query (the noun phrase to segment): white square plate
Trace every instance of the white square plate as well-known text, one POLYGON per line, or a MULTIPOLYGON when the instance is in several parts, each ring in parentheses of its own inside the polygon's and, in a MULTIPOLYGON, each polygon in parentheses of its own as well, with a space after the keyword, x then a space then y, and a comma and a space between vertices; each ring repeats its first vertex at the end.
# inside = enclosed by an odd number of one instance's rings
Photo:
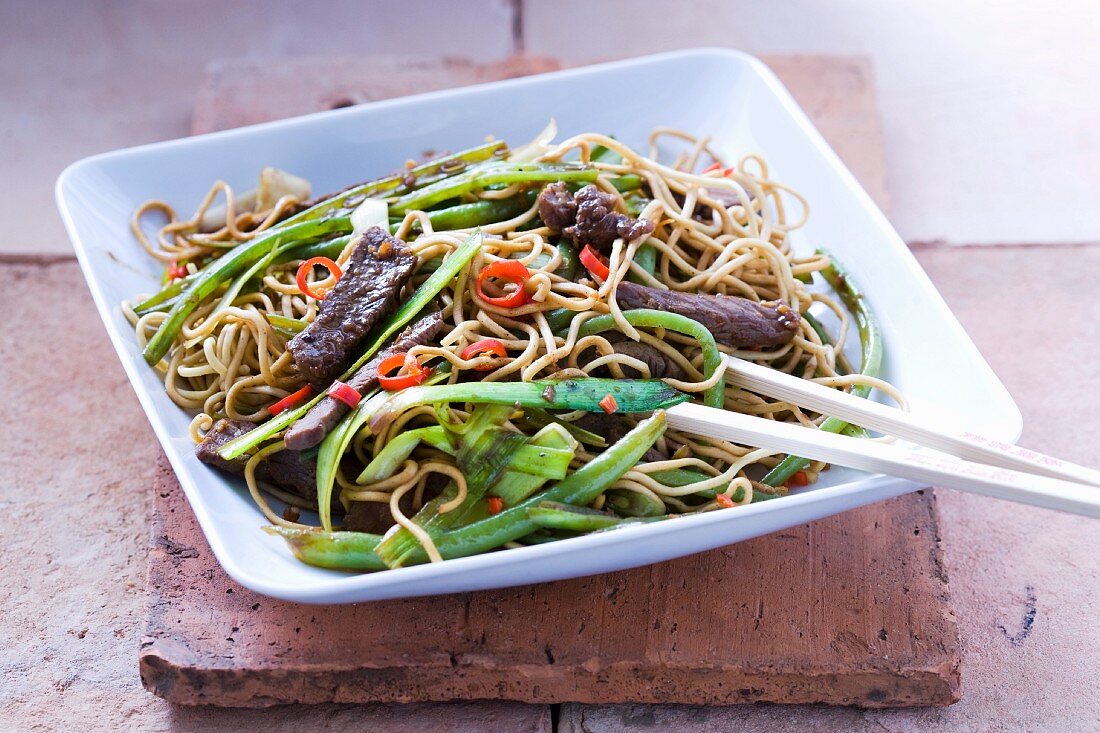
POLYGON ((273 165, 312 180, 315 192, 332 190, 388 171, 427 149, 462 149, 494 134, 514 145, 527 141, 554 116, 564 137, 585 130, 607 132, 643 150, 649 130, 663 124, 714 137, 716 150, 729 159, 750 151, 763 154, 775 179, 798 188, 812 205, 809 222, 792 243, 800 253, 822 245, 836 253, 868 295, 885 332, 887 377, 911 399, 913 410, 995 438, 1015 441, 1022 426, 1019 411, 897 234, 772 73, 755 58, 729 50, 704 49, 660 55, 388 101, 103 154, 74 163, 57 180, 57 201, 103 322, 218 560, 236 582, 269 596, 310 603, 338 603, 464 591, 555 580, 647 564, 729 544, 910 491, 914 483, 842 469, 830 470, 813 488, 770 502, 553 543, 362 576, 311 568, 294 559, 282 541, 260 532, 262 517, 241 484, 197 461, 187 431, 190 416, 169 401, 156 374, 146 364, 118 304, 138 293, 159 290, 159 267, 138 247, 129 230, 130 213, 146 198, 163 198, 181 211, 192 211, 213 180, 224 179, 236 187, 249 188, 262 165, 273 165))

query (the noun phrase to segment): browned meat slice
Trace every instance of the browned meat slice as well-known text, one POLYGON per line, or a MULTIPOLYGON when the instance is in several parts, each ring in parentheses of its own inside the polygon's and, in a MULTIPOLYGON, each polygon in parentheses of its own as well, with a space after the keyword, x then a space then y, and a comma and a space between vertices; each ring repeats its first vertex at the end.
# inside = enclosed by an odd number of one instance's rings
POLYGON ((705 326, 720 344, 742 348, 770 348, 784 345, 792 340, 799 327, 801 320, 799 313, 783 303, 753 301, 742 297, 677 292, 652 288, 622 281, 617 288, 616 297, 619 306, 625 310, 641 308, 673 312, 695 320, 705 326))
MULTIPOLYGON (((638 359, 649 367, 650 378, 662 378, 666 377, 679 380, 685 379, 686 375, 681 367, 674 361, 654 346, 625 339, 612 345, 616 352, 638 359)), ((641 374, 633 369, 623 366, 624 372, 628 377, 637 377, 641 374)))
POLYGON ((341 278, 323 300, 315 320, 289 342, 288 347, 303 377, 318 390, 326 388, 346 367, 355 355, 355 351, 369 332, 395 309, 400 291, 412 275, 417 260, 404 244, 379 227, 373 227, 364 233, 355 245, 341 278))
POLYGON ((564 181, 550 184, 543 188, 538 197, 538 208, 540 217, 545 225, 556 231, 560 231, 574 223, 576 219, 577 209, 577 204, 564 181))
MULTIPOLYGON (((407 352, 415 346, 431 343, 442 328, 443 322, 441 314, 436 312, 422 318, 407 328, 395 338, 391 345, 381 350, 348 380, 348 384, 362 394, 376 386, 378 367, 381 361, 397 353, 407 352)), ((305 450, 319 444, 346 413, 350 410, 345 403, 332 397, 326 396, 297 421, 283 436, 288 449, 305 450)))
POLYGON ((615 211, 616 196, 599 190, 595 185, 590 184, 579 190, 575 196, 577 207, 576 223, 562 231, 579 244, 589 244, 595 248, 608 248, 614 240, 621 237, 628 242, 649 235, 654 229, 653 223, 643 219, 635 219, 615 211))
POLYGON ((224 445, 234 439, 250 431, 256 424, 249 421, 222 419, 215 423, 196 447, 196 455, 199 460, 222 470, 243 475, 245 463, 249 460, 247 455, 231 461, 224 460, 217 452, 224 445))
POLYGON ((635 219, 615 211, 616 196, 599 190, 595 185, 587 185, 572 196, 564 183, 559 182, 545 186, 538 198, 540 217, 549 228, 562 232, 579 244, 588 244, 597 249, 607 249, 617 237, 629 241, 646 236, 654 230, 654 224, 644 219, 635 219))
MULTIPOLYGON (((299 451, 285 450, 273 454, 257 466, 256 479, 290 491, 307 499, 316 499, 316 458, 304 458, 299 451)), ((221 419, 215 423, 196 447, 196 455, 201 461, 227 472, 242 475, 250 455, 245 455, 231 461, 221 458, 216 451, 228 442, 256 427, 256 423, 240 420, 221 419)))

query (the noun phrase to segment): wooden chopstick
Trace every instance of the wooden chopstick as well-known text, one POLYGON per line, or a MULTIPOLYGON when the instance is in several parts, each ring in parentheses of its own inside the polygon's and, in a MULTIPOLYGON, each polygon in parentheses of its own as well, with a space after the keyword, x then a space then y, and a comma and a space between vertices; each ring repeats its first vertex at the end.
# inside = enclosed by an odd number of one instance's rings
POLYGON ((965 460, 934 451, 918 450, 825 432, 816 429, 684 402, 667 410, 669 427, 689 432, 872 472, 888 474, 926 484, 967 491, 1046 508, 1100 518, 1100 491, 1092 486, 965 460))
POLYGON ((727 356, 726 380, 736 386, 847 421, 860 426, 931 448, 971 461, 1033 474, 1100 486, 1100 471, 968 432, 961 433, 949 432, 932 423, 897 408, 855 396, 744 360, 727 356))

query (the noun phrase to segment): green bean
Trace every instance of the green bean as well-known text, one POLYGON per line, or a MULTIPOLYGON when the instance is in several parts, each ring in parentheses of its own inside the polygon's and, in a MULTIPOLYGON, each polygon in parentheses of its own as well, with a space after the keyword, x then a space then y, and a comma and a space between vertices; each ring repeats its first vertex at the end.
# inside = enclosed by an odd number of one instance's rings
POLYGON ((643 182, 642 178, 636 174, 624 174, 609 179, 609 181, 614 188, 621 193, 638 189, 642 186, 643 182))
POLYGON ((382 194, 399 195, 409 192, 426 179, 433 182, 455 176, 466 170, 469 166, 498 156, 506 150, 506 144, 502 141, 495 141, 425 162, 404 172, 363 183, 325 199, 279 224, 280 228, 294 223, 328 217, 341 213, 350 214, 364 199, 382 194))
POLYGON ((134 306, 135 313, 140 316, 152 312, 169 308, 183 291, 200 276, 201 270, 182 279, 174 280, 157 293, 134 306))
POLYGON ((543 313, 552 332, 559 335, 566 331, 578 312, 564 308, 557 308, 543 313))
POLYGON ((497 183, 508 184, 518 184, 563 181, 594 181, 599 173, 595 168, 578 164, 560 163, 520 163, 490 162, 470 169, 458 175, 435 183, 400 197, 391 203, 390 212, 405 213, 411 210, 423 210, 433 205, 497 183))
MULTIPOLYGON (((634 256, 633 263, 645 272, 651 275, 655 275, 657 259, 657 249, 653 246, 648 244, 644 244, 639 247, 634 256)), ((627 278, 632 282, 643 284, 646 282, 643 278, 632 272, 628 272, 627 278)))
POLYGON ((575 245, 567 239, 561 238, 555 246, 561 255, 561 264, 554 274, 558 275, 566 279, 571 281, 575 279, 579 266, 579 258, 575 245))
POLYGON ((316 239, 324 235, 341 234, 351 230, 350 220, 342 217, 316 221, 305 221, 299 224, 284 227, 234 248, 204 268, 172 307, 167 317, 144 349, 143 356, 149 365, 156 365, 165 355, 175 340, 187 318, 201 303, 223 284, 238 273, 248 268, 266 256, 272 249, 293 241, 316 239))
POLYGON ((277 526, 262 527, 268 533, 283 538, 299 560, 315 567, 360 571, 374 571, 387 569, 385 565, 374 551, 381 540, 379 535, 347 531, 327 532, 321 529, 302 529, 277 526))
MULTIPOLYGON (((530 208, 534 201, 534 194, 530 192, 506 199, 496 200, 487 199, 471 203, 461 204, 434 211, 426 212, 433 229, 439 231, 467 229, 508 220, 518 216, 530 208)), ((396 232, 401 223, 391 224, 391 232, 396 232)), ((413 231, 419 231, 419 223, 413 225, 413 231)))
POLYGON ((614 398, 621 413, 640 413, 669 407, 687 400, 688 396, 670 387, 661 380, 584 378, 561 380, 541 380, 529 382, 474 382, 445 385, 411 387, 394 394, 390 401, 372 422, 372 428, 377 430, 408 409, 421 405, 449 402, 530 406, 551 409, 602 411, 600 402, 610 395, 614 398))
POLYGON ((617 490, 613 489, 605 492, 606 504, 618 514, 631 517, 651 517, 663 515, 666 511, 663 501, 648 494, 630 490, 617 490))
POLYGON ((538 526, 542 528, 566 530, 584 533, 611 527, 624 522, 621 517, 606 512, 554 502, 544 501, 526 511, 528 518, 538 526))
MULTIPOLYGON (((698 341, 703 352, 705 377, 710 378, 722 363, 722 356, 710 331, 699 322, 678 314, 650 309, 633 309, 621 313, 626 321, 635 327, 664 328, 693 337, 698 341)), ((615 321, 609 313, 588 320, 580 327, 579 336, 584 337, 615 328, 615 321)), ((721 409, 724 405, 724 383, 720 379, 715 385, 707 389, 703 394, 703 404, 721 409)))
MULTIPOLYGON (((821 271, 828 283, 832 286, 855 319, 859 330, 862 354, 860 374, 877 378, 881 368, 883 344, 878 324, 863 293, 833 257, 820 249, 820 253, 828 255, 830 259, 830 266, 821 271)), ((790 479, 793 475, 809 466, 811 462, 801 457, 787 456, 761 480, 764 484, 775 486, 780 486, 790 479)), ((848 422, 830 416, 817 428, 825 432, 839 433, 850 427, 848 422)), ((871 388, 863 385, 852 387, 852 394, 865 398, 869 396, 871 388)))

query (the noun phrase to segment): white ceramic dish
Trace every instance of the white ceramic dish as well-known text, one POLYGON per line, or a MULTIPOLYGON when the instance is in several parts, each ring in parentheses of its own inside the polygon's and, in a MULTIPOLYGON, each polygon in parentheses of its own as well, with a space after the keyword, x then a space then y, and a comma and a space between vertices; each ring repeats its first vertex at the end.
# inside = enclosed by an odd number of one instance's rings
POLYGON ((354 575, 311 568, 295 560, 281 540, 260 532, 262 517, 241 485, 196 461, 187 428, 190 417, 169 401, 155 373, 146 366, 118 303, 140 292, 156 292, 160 268, 140 250, 127 228, 131 212, 144 199, 161 197, 181 211, 191 211, 212 181, 220 178, 242 188, 251 185, 260 166, 274 165, 311 179, 315 191, 331 190, 385 172, 427 149, 462 149, 492 134, 516 144, 529 140, 553 115, 565 136, 584 130, 605 131, 639 147, 654 126, 667 125, 714 136, 716 149, 730 159, 749 151, 763 153, 774 178, 802 190, 812 205, 810 221, 793 242, 797 251, 825 245, 839 256, 868 295, 885 331, 887 377, 908 395, 915 411, 937 415, 953 424, 1005 440, 1016 440, 1022 425, 1020 413, 897 234, 771 72, 756 59, 730 50, 704 49, 660 55, 376 103, 235 130, 128 149, 88 158, 69 167, 57 181, 57 201, 101 316, 135 390, 221 565, 238 583, 266 595, 309 603, 337 603, 455 592, 555 580, 642 565, 726 545, 916 489, 907 481, 834 468, 814 487, 780 500, 555 543, 367 575, 354 575))

